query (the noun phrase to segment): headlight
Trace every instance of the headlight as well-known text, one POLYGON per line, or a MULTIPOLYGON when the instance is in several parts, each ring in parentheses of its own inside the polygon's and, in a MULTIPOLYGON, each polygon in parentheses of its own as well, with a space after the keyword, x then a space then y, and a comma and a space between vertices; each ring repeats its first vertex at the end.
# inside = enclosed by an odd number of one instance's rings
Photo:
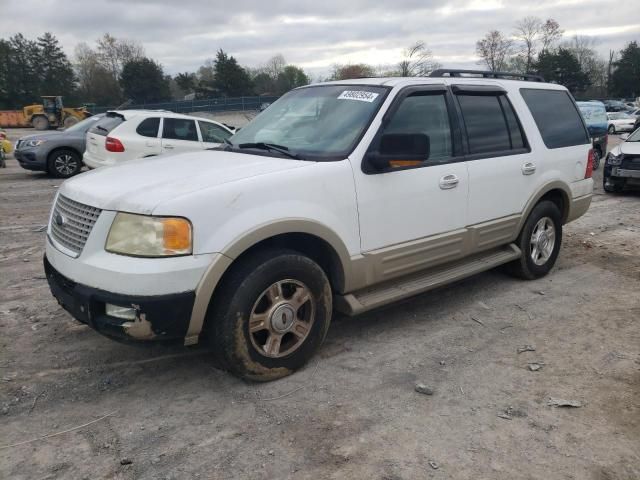
POLYGON ((46 142, 46 140, 28 140, 22 143, 26 147, 36 147, 46 142))
POLYGON ((607 157, 607 164, 612 165, 620 165, 622 162, 624 155, 621 153, 617 155, 613 154, 614 153, 609 153, 607 157))
POLYGON ((176 217, 156 217, 124 213, 118 213, 113 222, 107 240, 105 248, 109 252, 132 256, 155 257, 187 255, 192 253, 192 225, 187 219, 176 217))

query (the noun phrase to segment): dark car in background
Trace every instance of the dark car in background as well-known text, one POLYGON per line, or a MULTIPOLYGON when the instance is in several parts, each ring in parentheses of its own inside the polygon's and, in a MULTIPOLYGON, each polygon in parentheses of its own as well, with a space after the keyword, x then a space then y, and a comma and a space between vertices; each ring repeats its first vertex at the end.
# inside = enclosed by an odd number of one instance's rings
POLYGON ((608 132, 608 120, 605 105, 599 101, 578 101, 577 104, 581 112, 587 126, 590 137, 592 142, 594 154, 593 159, 593 166, 594 170, 598 168, 601 160, 607 152, 608 132))
POLYGON ((30 135, 20 138, 16 143, 14 156, 22 168, 34 171, 46 171, 49 175, 59 178, 68 178, 80 172, 83 166, 82 157, 85 150, 87 130, 95 125, 104 115, 94 115, 62 131, 52 131, 30 135))
POLYGON ((619 193, 626 187, 640 187, 640 128, 629 135, 625 134, 620 137, 625 141, 618 145, 609 152, 606 158, 603 174, 603 187, 606 192, 613 193, 619 193))

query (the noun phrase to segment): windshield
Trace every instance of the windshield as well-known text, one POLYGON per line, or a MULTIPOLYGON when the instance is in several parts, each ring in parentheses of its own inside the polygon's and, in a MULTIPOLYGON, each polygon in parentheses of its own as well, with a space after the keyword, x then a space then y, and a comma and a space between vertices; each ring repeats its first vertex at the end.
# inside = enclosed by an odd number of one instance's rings
POLYGON ((327 85, 302 88, 292 91, 282 97, 270 106, 230 139, 230 149, 252 148, 259 144, 274 145, 304 159, 329 159, 344 158, 351 152, 378 110, 387 92, 386 87, 357 85, 327 85))
POLYGON ((70 127, 64 130, 65 132, 86 131, 99 120, 102 118, 102 114, 98 116, 93 116, 89 117, 70 127))
POLYGON ((638 128, 628 137, 626 141, 629 142, 640 142, 640 128, 638 128))

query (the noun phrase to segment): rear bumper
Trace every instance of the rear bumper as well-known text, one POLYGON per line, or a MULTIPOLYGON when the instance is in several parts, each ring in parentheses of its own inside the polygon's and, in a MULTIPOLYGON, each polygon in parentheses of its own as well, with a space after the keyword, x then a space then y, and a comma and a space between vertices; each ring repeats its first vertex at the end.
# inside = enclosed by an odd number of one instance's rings
POLYGON ((87 151, 83 155, 83 163, 89 168, 93 169, 105 166, 110 166, 115 164, 114 160, 104 159, 100 159, 93 155, 87 151))
POLYGON ((127 295, 118 294, 90 287, 73 281, 63 275, 54 268, 45 255, 44 260, 44 269, 52 293, 60 305, 79 321, 88 325, 102 334, 113 339, 125 341, 178 340, 184 339, 188 328, 195 299, 195 291, 172 294, 151 296, 127 295), (129 320, 107 315, 106 308, 107 303, 136 310, 136 318, 129 320))

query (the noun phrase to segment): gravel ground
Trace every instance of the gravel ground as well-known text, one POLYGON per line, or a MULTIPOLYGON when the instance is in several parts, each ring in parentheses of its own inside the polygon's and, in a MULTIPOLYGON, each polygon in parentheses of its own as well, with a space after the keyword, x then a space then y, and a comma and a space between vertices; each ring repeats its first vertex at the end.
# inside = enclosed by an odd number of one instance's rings
POLYGON ((529 283, 492 271, 390 307, 355 318, 336 318, 321 352, 306 368, 291 377, 268 384, 246 384, 215 368, 206 347, 135 347, 115 343, 78 324, 57 305, 48 291, 41 264, 47 215, 59 181, 22 170, 12 158, 0 177, 0 479, 273 479, 567 479, 629 480, 640 478, 640 194, 603 195, 600 169, 596 174, 596 197, 587 215, 567 226, 558 265, 548 277, 529 283), (579 407, 549 406, 550 398, 578 402, 579 407), (430 396, 413 389, 418 381, 433 391, 430 396), (526 344, 536 350, 517 353, 526 344))

